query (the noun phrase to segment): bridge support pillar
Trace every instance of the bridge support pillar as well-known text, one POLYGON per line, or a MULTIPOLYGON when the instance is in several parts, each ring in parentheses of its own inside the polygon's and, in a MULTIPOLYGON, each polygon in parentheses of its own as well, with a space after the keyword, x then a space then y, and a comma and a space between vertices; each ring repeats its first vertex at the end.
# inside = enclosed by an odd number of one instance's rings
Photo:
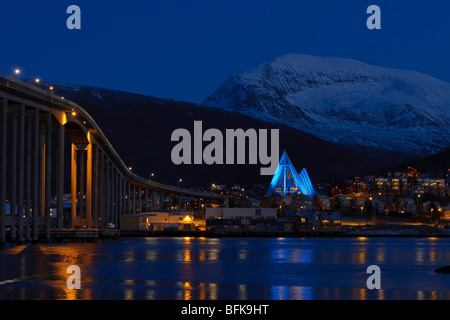
POLYGON ((93 179, 92 183, 93 187, 93 226, 96 230, 97 229, 99 228, 98 223, 99 201, 99 154, 98 145, 94 143, 93 148, 93 179))
POLYGON ((105 207, 104 216, 103 214, 105 228, 109 227, 108 226, 110 211, 111 206, 110 205, 110 165, 109 160, 106 156, 105 161, 106 161, 105 168, 105 207))
POLYGON ((77 203, 77 150, 76 146, 72 143, 71 156, 71 229, 75 228, 76 219, 77 203))
POLYGON ((197 203, 198 201, 198 213, 202 213, 202 205, 201 200, 199 197, 197 203))
POLYGON ((6 160, 7 162, 7 106, 8 102, 6 98, 3 98, 1 106, 1 111, 0 144, 0 245, 4 245, 6 242, 6 227, 5 223, 6 217, 6 187, 7 179, 6 175, 7 173, 6 169, 7 165, 6 160))
POLYGON ((121 192, 122 199, 122 203, 121 214, 124 215, 127 213, 126 200, 127 202, 127 186, 125 178, 122 175, 122 194, 121 192))
POLYGON ((128 182, 127 184, 127 193, 126 206, 126 210, 127 214, 131 214, 132 213, 131 210, 132 210, 131 205, 131 186, 128 182))
POLYGON ((116 228, 118 227, 118 223, 117 225, 118 220, 119 208, 119 173, 117 169, 115 167, 114 172, 114 179, 115 177, 114 184, 114 200, 115 204, 113 214, 114 212, 113 223, 114 223, 116 228))
POLYGON ((36 108, 34 111, 33 128, 33 139, 32 162, 33 171, 32 176, 32 241, 35 242, 38 240, 38 231, 37 220, 39 213, 39 204, 40 186, 39 182, 40 144, 40 120, 39 118, 40 114, 40 110, 36 108))
POLYGON ((98 180, 99 185, 98 188, 99 188, 98 193, 99 194, 98 203, 99 208, 98 209, 98 218, 100 222, 99 227, 103 229, 105 228, 104 219, 104 163, 105 159, 103 150, 99 153, 100 159, 99 157, 98 180))
POLYGON ((135 201, 136 187, 134 186, 132 187, 131 202, 132 210, 132 214, 135 214, 136 212, 136 205, 135 201))
POLYGON ((24 218, 23 220, 24 208, 24 163, 25 141, 25 105, 21 103, 19 112, 18 141, 18 147, 17 180, 17 220, 17 241, 20 245, 24 240, 23 233, 23 226, 24 218))
POLYGON ((144 196, 145 200, 145 211, 147 211, 148 213, 149 209, 148 204, 149 199, 148 190, 149 189, 145 188, 145 195, 144 193, 145 197, 144 196))
POLYGON ((64 205, 64 198, 63 200, 64 194, 64 134, 65 130, 64 129, 64 125, 58 123, 58 151, 57 156, 58 154, 57 160, 58 164, 57 165, 57 225, 58 229, 62 229, 63 225, 64 211, 63 213, 64 205))
POLYGON ((25 144, 26 148, 25 155, 25 220, 25 238, 27 241, 30 240, 30 232, 31 210, 31 204, 32 206, 31 197, 32 186, 31 183, 31 168, 32 146, 32 118, 30 114, 26 118, 26 139, 25 144))
POLYGON ((84 206, 85 202, 83 197, 85 196, 85 157, 84 150, 79 149, 78 152, 79 156, 79 160, 78 164, 79 170, 78 174, 79 178, 79 182, 78 186, 79 190, 78 205, 78 211, 79 211, 78 215, 80 219, 84 219, 84 206))
POLYGON ((48 111, 47 115, 46 124, 45 161, 45 240, 50 242, 50 217, 51 183, 51 152, 52 120, 52 113, 48 111))
MULTIPOLYGON (((93 147, 92 142, 90 141, 87 147, 87 152, 86 175, 86 222, 87 228, 92 228, 92 190, 92 175, 93 153, 93 147)), ((90 140, 91 140, 91 137, 89 136, 90 140)))
POLYGON ((142 189, 143 188, 139 187, 138 192, 139 192, 138 199, 138 210, 140 214, 142 211, 142 189))
POLYGON ((15 112, 12 116, 11 129, 12 127, 11 138, 11 151, 10 178, 11 176, 10 188, 11 192, 10 193, 10 217, 14 219, 13 223, 10 227, 10 235, 11 241, 16 242, 16 228, 17 214, 16 216, 17 210, 17 198, 16 200, 17 192, 17 132, 17 126, 18 116, 15 112))
POLYGON ((156 192, 154 189, 152 192, 152 204, 151 209, 154 210, 156 209, 156 192))

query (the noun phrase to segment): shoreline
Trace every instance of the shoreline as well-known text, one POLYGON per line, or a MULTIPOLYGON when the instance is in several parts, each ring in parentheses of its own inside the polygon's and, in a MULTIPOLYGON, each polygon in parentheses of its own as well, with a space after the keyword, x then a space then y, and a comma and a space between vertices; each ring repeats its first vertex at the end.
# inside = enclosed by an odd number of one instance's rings
POLYGON ((304 230, 290 231, 260 231, 262 232, 237 230, 235 231, 127 231, 122 231, 119 238, 133 237, 204 237, 208 238, 215 237, 221 238, 234 237, 266 237, 270 238, 279 237, 418 237, 450 237, 450 229, 443 229, 426 225, 412 225, 385 224, 381 225, 349 226, 343 226, 338 229, 304 230))
MULTIPOLYGON (((408 238, 446 238, 450 237, 450 229, 446 229, 422 224, 400 224, 393 223, 389 224, 344 225, 339 228, 333 229, 320 229, 316 230, 304 229, 293 231, 246 231, 242 230, 216 231, 206 231, 202 230, 190 231, 166 230, 168 231, 123 231, 112 234, 99 230, 56 231, 50 242, 56 243, 65 242, 97 242, 101 240, 126 238, 177 237, 210 238, 314 238, 365 238, 388 237, 397 238, 401 237, 408 238)), ((40 243, 49 243, 41 238, 36 242, 28 240, 21 242, 7 240, 6 243, 0 243, 0 248, 9 243, 13 244, 40 243)))

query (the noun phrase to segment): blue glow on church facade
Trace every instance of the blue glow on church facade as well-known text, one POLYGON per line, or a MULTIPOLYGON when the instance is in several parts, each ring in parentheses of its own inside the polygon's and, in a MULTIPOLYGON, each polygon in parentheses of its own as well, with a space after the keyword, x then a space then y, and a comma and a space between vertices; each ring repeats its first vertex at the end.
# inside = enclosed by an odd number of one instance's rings
POLYGON ((307 172, 305 168, 298 174, 295 168, 292 164, 285 150, 284 151, 276 171, 272 179, 268 190, 267 195, 270 196, 274 193, 281 193, 285 196, 290 193, 293 194, 298 194, 298 193, 312 197, 315 193, 314 188, 307 172))

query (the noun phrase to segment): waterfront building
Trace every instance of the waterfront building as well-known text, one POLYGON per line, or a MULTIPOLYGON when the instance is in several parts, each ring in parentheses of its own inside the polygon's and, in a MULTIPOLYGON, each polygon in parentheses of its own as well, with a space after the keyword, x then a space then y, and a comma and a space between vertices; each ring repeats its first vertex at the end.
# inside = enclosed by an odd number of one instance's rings
POLYGON ((297 230, 314 229, 339 229, 341 226, 341 212, 334 210, 333 211, 327 210, 308 210, 306 211, 299 212, 297 222, 297 230))
POLYGON ((154 211, 156 212, 147 212, 136 214, 129 214, 120 216, 120 229, 123 231, 152 231, 175 230, 182 230, 187 231, 194 230, 194 216, 192 213, 182 212, 154 211))

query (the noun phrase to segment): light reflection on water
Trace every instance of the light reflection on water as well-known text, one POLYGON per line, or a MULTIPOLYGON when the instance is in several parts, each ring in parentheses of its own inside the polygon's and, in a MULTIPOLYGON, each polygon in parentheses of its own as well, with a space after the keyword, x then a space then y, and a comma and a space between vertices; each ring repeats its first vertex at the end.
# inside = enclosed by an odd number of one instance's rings
POLYGON ((156 238, 111 240, 98 243, 56 243, 19 246, 9 245, 0 249, 0 299, 110 299, 125 300, 146 299, 215 300, 219 299, 242 300, 300 300, 323 299, 383 300, 418 299, 450 299, 450 280, 448 275, 434 274, 434 270, 450 262, 450 241, 446 238, 257 238, 204 238, 182 237, 178 238, 156 238), (369 290, 366 286, 366 269, 371 263, 381 267, 381 290, 369 290), (66 271, 69 265, 78 265, 81 269, 81 290, 67 289, 66 281, 69 276, 66 271))

